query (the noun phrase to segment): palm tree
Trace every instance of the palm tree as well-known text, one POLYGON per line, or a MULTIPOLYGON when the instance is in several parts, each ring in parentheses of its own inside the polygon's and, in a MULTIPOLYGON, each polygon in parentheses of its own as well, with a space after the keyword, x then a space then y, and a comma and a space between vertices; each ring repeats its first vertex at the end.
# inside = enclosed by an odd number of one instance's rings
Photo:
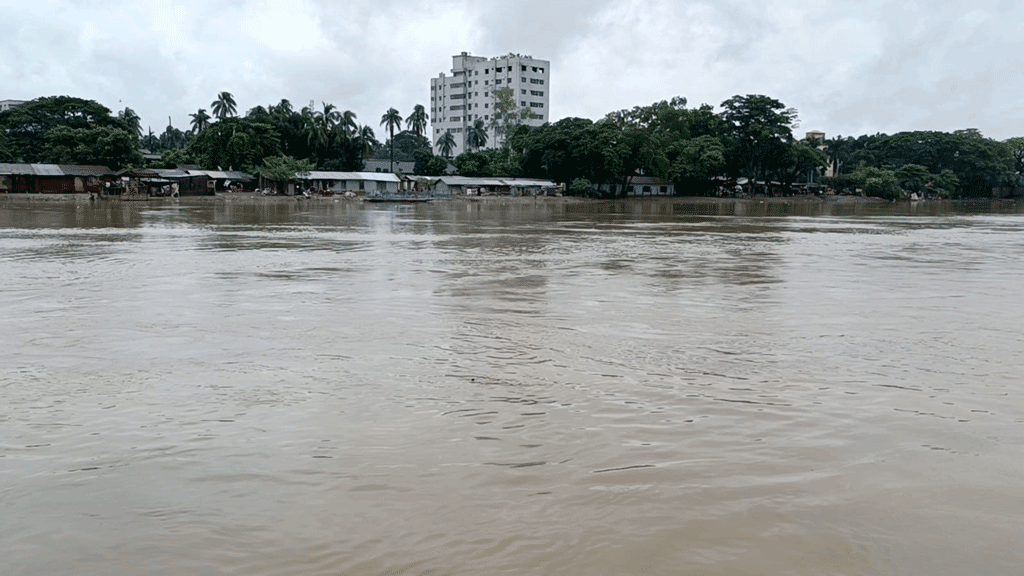
POLYGON ((447 158, 451 156, 451 152, 455 149, 456 145, 455 139, 451 132, 446 132, 438 141, 437 145, 443 156, 447 158))
MULTIPOLYGON (((356 122, 357 117, 355 113, 349 110, 346 110, 341 113, 341 117, 339 123, 346 136, 349 137, 357 135, 359 131, 359 128, 356 122)), ((372 137, 372 129, 370 132, 372 137)))
POLYGON ((118 113, 118 118, 124 121, 130 129, 134 131, 138 137, 141 137, 143 133, 141 126, 141 119, 131 108, 127 107, 124 110, 118 113))
POLYGON ((427 127, 428 116, 423 105, 417 104, 414 108, 413 112, 406 120, 406 127, 418 136, 422 136, 425 132, 427 127))
POLYGON ((194 133, 199 134, 209 126, 211 118, 204 109, 200 109, 195 113, 189 115, 192 119, 191 124, 194 133))
POLYGON ((394 172, 393 166, 394 162, 394 133, 396 128, 401 129, 402 119, 400 114, 396 108, 390 108, 382 117, 380 125, 385 127, 385 129, 389 131, 391 137, 390 156, 390 171, 394 172))
POLYGON ((322 122, 328 131, 332 130, 341 120, 342 116, 335 105, 322 102, 323 107, 323 111, 320 116, 322 122))
POLYGON ((360 148, 361 159, 365 160, 366 155, 370 153, 379 144, 371 127, 367 126, 364 126, 357 130, 357 136, 360 148))
POLYGON ((478 118, 468 130, 467 138, 467 142, 470 147, 475 150, 478 150, 483 147, 486 146, 488 137, 485 122, 481 119, 478 118))
POLYGON ((330 135, 330 131, 328 127, 323 114, 309 107, 303 107, 301 114, 303 120, 304 132, 307 137, 307 141, 313 148, 314 154, 316 154, 320 147, 328 144, 330 135))
POLYGON ((217 98, 211 104, 211 106, 214 116, 221 120, 227 117, 235 115, 237 109, 235 100, 231 94, 225 91, 220 93, 217 98))
POLYGON ((289 100, 283 99, 276 105, 271 105, 267 110, 272 114, 285 116, 289 115, 294 111, 292 105, 289 100))

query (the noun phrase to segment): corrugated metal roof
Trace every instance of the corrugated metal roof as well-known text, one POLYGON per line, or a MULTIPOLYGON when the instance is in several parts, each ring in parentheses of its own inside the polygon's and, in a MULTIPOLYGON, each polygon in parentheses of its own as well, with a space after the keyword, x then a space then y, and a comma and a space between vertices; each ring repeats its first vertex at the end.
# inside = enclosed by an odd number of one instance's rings
POLYGON ((59 165, 60 170, 62 171, 64 175, 81 176, 90 176, 113 175, 113 172, 108 168, 104 166, 94 165, 59 165))
POLYGON ((32 168, 32 166, 28 164, 6 163, 0 163, 0 174, 15 175, 34 175, 35 173, 32 168))
POLYGON ((532 179, 510 178, 485 178, 454 176, 442 176, 438 179, 447 185, 468 186, 508 186, 531 187, 556 187, 555 183, 551 181, 532 179))
POLYGON ((188 169, 187 172, 191 175, 204 175, 214 179, 241 180, 250 180, 254 178, 253 176, 247 173, 239 171, 224 171, 198 170, 188 169))
POLYGON ((299 176, 297 178, 308 180, 359 180, 368 181, 391 182, 397 183, 401 181, 395 174, 391 173, 363 172, 344 172, 322 171, 312 171, 305 175, 299 176))
POLYGON ((31 166, 35 174, 41 176, 63 176, 64 174, 59 165, 51 164, 32 164, 31 166))

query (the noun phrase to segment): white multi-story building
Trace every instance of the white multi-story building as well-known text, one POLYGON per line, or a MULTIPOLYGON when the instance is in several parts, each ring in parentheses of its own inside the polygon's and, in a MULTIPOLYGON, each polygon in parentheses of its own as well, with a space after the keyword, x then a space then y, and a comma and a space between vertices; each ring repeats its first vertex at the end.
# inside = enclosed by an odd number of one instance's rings
POLYGON ((473 56, 466 52, 453 56, 452 76, 446 76, 443 72, 431 80, 431 95, 430 114, 432 138, 436 154, 438 140, 447 132, 453 133, 456 145, 452 152, 453 157, 467 150, 467 133, 477 119, 483 120, 487 130, 487 148, 500 147, 503 136, 495 134, 494 106, 497 101, 493 91, 504 88, 511 89, 518 108, 528 110, 530 114, 522 123, 531 126, 540 126, 550 120, 550 61, 512 53, 504 56, 489 58, 473 56))
POLYGON ((27 103, 29 101, 19 100, 6 99, 4 100, 0 100, 0 112, 7 111, 18 107, 27 103))

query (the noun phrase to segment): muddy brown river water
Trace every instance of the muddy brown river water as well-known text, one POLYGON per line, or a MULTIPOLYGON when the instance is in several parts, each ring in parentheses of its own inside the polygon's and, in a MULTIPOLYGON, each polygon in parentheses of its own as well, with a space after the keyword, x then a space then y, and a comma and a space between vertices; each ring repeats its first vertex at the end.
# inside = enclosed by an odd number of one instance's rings
POLYGON ((32 202, 0 198, 0 572, 6 575, 467 575, 1014 574, 1024 567, 1024 209, 1020 204, 879 204, 665 201, 574 203, 555 200, 376 205, 355 202, 227 199, 144 203, 32 202))

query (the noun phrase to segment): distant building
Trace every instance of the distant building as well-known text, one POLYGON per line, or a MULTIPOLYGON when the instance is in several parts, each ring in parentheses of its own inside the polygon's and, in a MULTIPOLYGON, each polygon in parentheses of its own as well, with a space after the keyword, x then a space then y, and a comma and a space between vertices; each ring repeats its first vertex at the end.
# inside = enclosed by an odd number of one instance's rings
POLYGON ((806 133, 805 140, 809 142, 816 142, 819 144, 824 144, 826 139, 826 133, 822 131, 813 130, 806 133))
POLYGON ((464 52, 453 57, 452 76, 446 76, 443 72, 430 81, 431 98, 430 109, 431 133, 435 153, 437 153, 437 143, 445 133, 453 133, 456 145, 451 154, 457 155, 467 150, 467 132, 477 119, 482 119, 487 127, 487 148, 496 148, 502 144, 491 124, 494 120, 495 89, 508 88, 513 90, 515 101, 520 109, 528 109, 532 115, 522 123, 532 126, 539 126, 550 120, 550 62, 512 53, 504 56, 489 58, 474 56, 464 52))
POLYGON ((26 104, 29 101, 19 100, 5 99, 7 100, 0 100, 0 112, 2 112, 10 110, 26 104))

